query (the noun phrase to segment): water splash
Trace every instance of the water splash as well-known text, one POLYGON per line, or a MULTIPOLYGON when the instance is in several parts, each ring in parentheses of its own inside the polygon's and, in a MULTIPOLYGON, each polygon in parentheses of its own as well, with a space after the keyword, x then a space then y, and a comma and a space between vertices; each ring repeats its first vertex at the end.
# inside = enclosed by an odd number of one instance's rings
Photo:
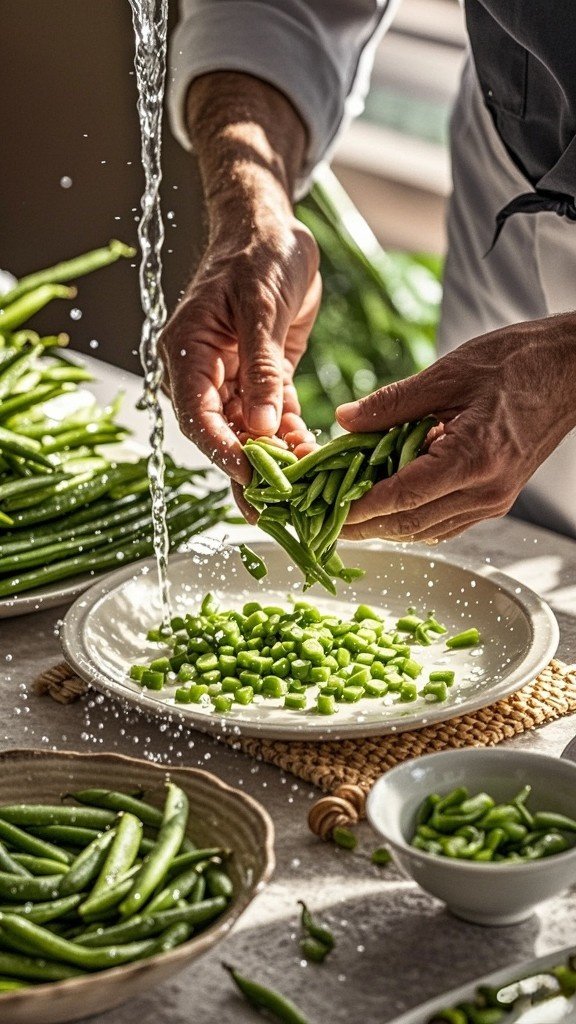
POLYGON ((135 65, 138 93, 138 108, 141 132, 141 156, 145 179, 145 187, 141 202, 142 215, 139 221, 138 234, 141 251, 141 259, 139 276, 141 301, 144 315, 140 347, 140 357, 144 373, 144 390, 141 404, 149 413, 151 425, 148 471, 151 497, 154 550, 157 562, 160 594, 164 621, 170 618, 167 573, 169 539, 167 527, 164 485, 165 465, 163 452, 164 430, 163 416, 158 397, 162 376, 162 366, 158 353, 158 338, 166 320, 166 310, 161 279, 162 271, 161 252, 164 236, 159 194, 161 179, 161 128, 166 66, 166 52, 168 0, 130 0, 135 36, 135 65))

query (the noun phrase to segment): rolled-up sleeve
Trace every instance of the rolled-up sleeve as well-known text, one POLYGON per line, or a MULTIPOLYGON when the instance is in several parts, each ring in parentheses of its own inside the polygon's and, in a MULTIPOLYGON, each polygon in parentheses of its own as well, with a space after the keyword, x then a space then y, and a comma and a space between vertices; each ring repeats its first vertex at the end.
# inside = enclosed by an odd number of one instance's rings
POLYGON ((279 89, 291 102, 307 127, 309 140, 306 163, 298 189, 302 194, 315 167, 328 156, 343 125, 362 110, 377 41, 389 23, 398 0, 181 0, 181 17, 170 44, 169 113, 173 132, 186 149, 191 147, 185 123, 186 94, 193 79, 206 73, 221 70, 244 72, 260 78, 279 89))

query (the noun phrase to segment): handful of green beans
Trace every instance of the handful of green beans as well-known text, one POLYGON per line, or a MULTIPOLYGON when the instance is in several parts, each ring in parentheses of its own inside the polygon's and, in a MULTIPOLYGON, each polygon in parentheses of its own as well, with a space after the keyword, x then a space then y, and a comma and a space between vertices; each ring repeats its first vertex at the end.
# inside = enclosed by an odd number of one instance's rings
MULTIPOLYGON (((0 599, 83 573, 96 573, 152 554, 152 527, 146 461, 131 462, 105 454, 100 446, 118 444, 130 432, 117 421, 119 398, 103 409, 89 395, 79 396, 78 388, 93 379, 86 369, 70 361, 61 348, 69 342, 66 334, 43 337, 25 327, 25 320, 53 298, 71 298, 76 292, 60 283, 135 253, 130 247, 114 240, 109 246, 26 277, 0 300, 0 599)), ((226 490, 209 491, 202 472, 182 469, 167 458, 166 485, 168 531, 172 549, 224 518, 226 490)))
MULTIPOLYGON (((272 444, 264 438, 246 442, 244 451, 253 468, 252 482, 244 490, 244 498, 259 512, 258 525, 284 549, 305 576, 305 589, 318 582, 332 594, 336 593, 335 579, 351 582, 365 574, 362 570, 345 567, 336 551, 337 542, 352 503, 368 492, 375 483, 392 475, 414 460, 422 450, 429 431, 436 421, 432 416, 420 421, 393 427, 384 433, 349 433, 338 437, 299 460, 293 453, 272 444)), ((267 572, 263 563, 253 575, 260 579, 267 572)), ((251 571, 248 559, 245 566, 251 571)))
POLYGON ((446 1007, 438 1011, 428 1020, 428 1024, 504 1024, 508 1021, 512 1024, 520 1024, 524 1021, 569 1021, 568 1008, 574 1006, 573 1000, 576 993, 576 956, 569 956, 567 960, 537 974, 527 975, 499 987, 484 985, 479 985, 472 999, 451 1007, 446 1007))
POLYGON ((79 806, 18 804, 0 807, 0 993, 48 981, 57 981, 146 958, 181 944, 227 910, 234 889, 225 865, 231 852, 217 847, 197 849, 187 836, 189 813, 187 795, 175 784, 168 782, 163 810, 134 795, 94 788, 69 794, 79 806))
POLYGON ((476 862, 500 864, 525 863, 563 852, 571 846, 567 836, 576 832, 576 821, 564 815, 546 811, 531 811, 526 805, 532 789, 527 785, 507 803, 499 804, 486 792, 470 795, 465 787, 458 787, 446 795, 430 794, 422 803, 417 813, 415 833, 411 841, 412 846, 431 854, 476 862))
MULTIPOLYGON (((164 647, 159 656, 147 664, 133 664, 129 676, 144 688, 157 691, 172 686, 175 703, 194 704, 225 714, 236 705, 244 707, 268 699, 280 700, 287 710, 332 716, 340 706, 368 698, 407 704, 423 696, 429 703, 445 701, 456 677, 452 669, 440 669, 429 673, 427 681, 420 687, 416 682, 424 670, 411 648, 429 646, 446 635, 446 627, 430 613, 422 619, 413 608, 387 627, 383 616, 367 605, 360 604, 349 621, 323 612, 310 603, 296 600, 289 609, 250 601, 241 610, 220 609, 213 595, 207 593, 196 613, 172 617, 169 628, 157 627, 148 632, 147 639, 164 647)), ((479 641, 478 631, 474 628, 444 640, 447 649, 469 646, 479 641)))

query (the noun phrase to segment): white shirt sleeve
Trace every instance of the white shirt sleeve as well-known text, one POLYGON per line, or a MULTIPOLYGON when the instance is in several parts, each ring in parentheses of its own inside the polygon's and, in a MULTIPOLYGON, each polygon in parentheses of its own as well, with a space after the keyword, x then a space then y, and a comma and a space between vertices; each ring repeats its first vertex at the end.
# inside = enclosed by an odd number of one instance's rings
POLYGON ((306 162, 298 188, 299 196, 305 192, 315 167, 330 155, 338 135, 346 123, 362 111, 377 42, 389 24, 399 0, 180 0, 180 21, 171 39, 168 103, 172 131, 185 148, 191 148, 185 124, 185 104, 188 88, 194 78, 209 72, 227 70, 248 73, 278 88, 292 103, 309 130, 309 144, 306 162))

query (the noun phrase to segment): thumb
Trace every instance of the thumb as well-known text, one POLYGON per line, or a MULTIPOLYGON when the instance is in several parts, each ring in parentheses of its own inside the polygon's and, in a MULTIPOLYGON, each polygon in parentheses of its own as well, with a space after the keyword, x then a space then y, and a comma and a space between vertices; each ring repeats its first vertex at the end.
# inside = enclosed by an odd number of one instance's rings
POLYGON ((242 411, 248 432, 255 435, 274 435, 279 427, 282 409, 283 379, 283 346, 263 324, 258 324, 254 330, 245 333, 243 338, 239 340, 239 380, 241 392, 242 411))
POLYGON ((446 407, 447 393, 447 382, 438 380, 433 366, 422 372, 384 387, 355 402, 343 404, 336 409, 336 419, 345 430, 362 432, 385 429, 398 424, 418 419, 430 414, 438 414, 446 407))

